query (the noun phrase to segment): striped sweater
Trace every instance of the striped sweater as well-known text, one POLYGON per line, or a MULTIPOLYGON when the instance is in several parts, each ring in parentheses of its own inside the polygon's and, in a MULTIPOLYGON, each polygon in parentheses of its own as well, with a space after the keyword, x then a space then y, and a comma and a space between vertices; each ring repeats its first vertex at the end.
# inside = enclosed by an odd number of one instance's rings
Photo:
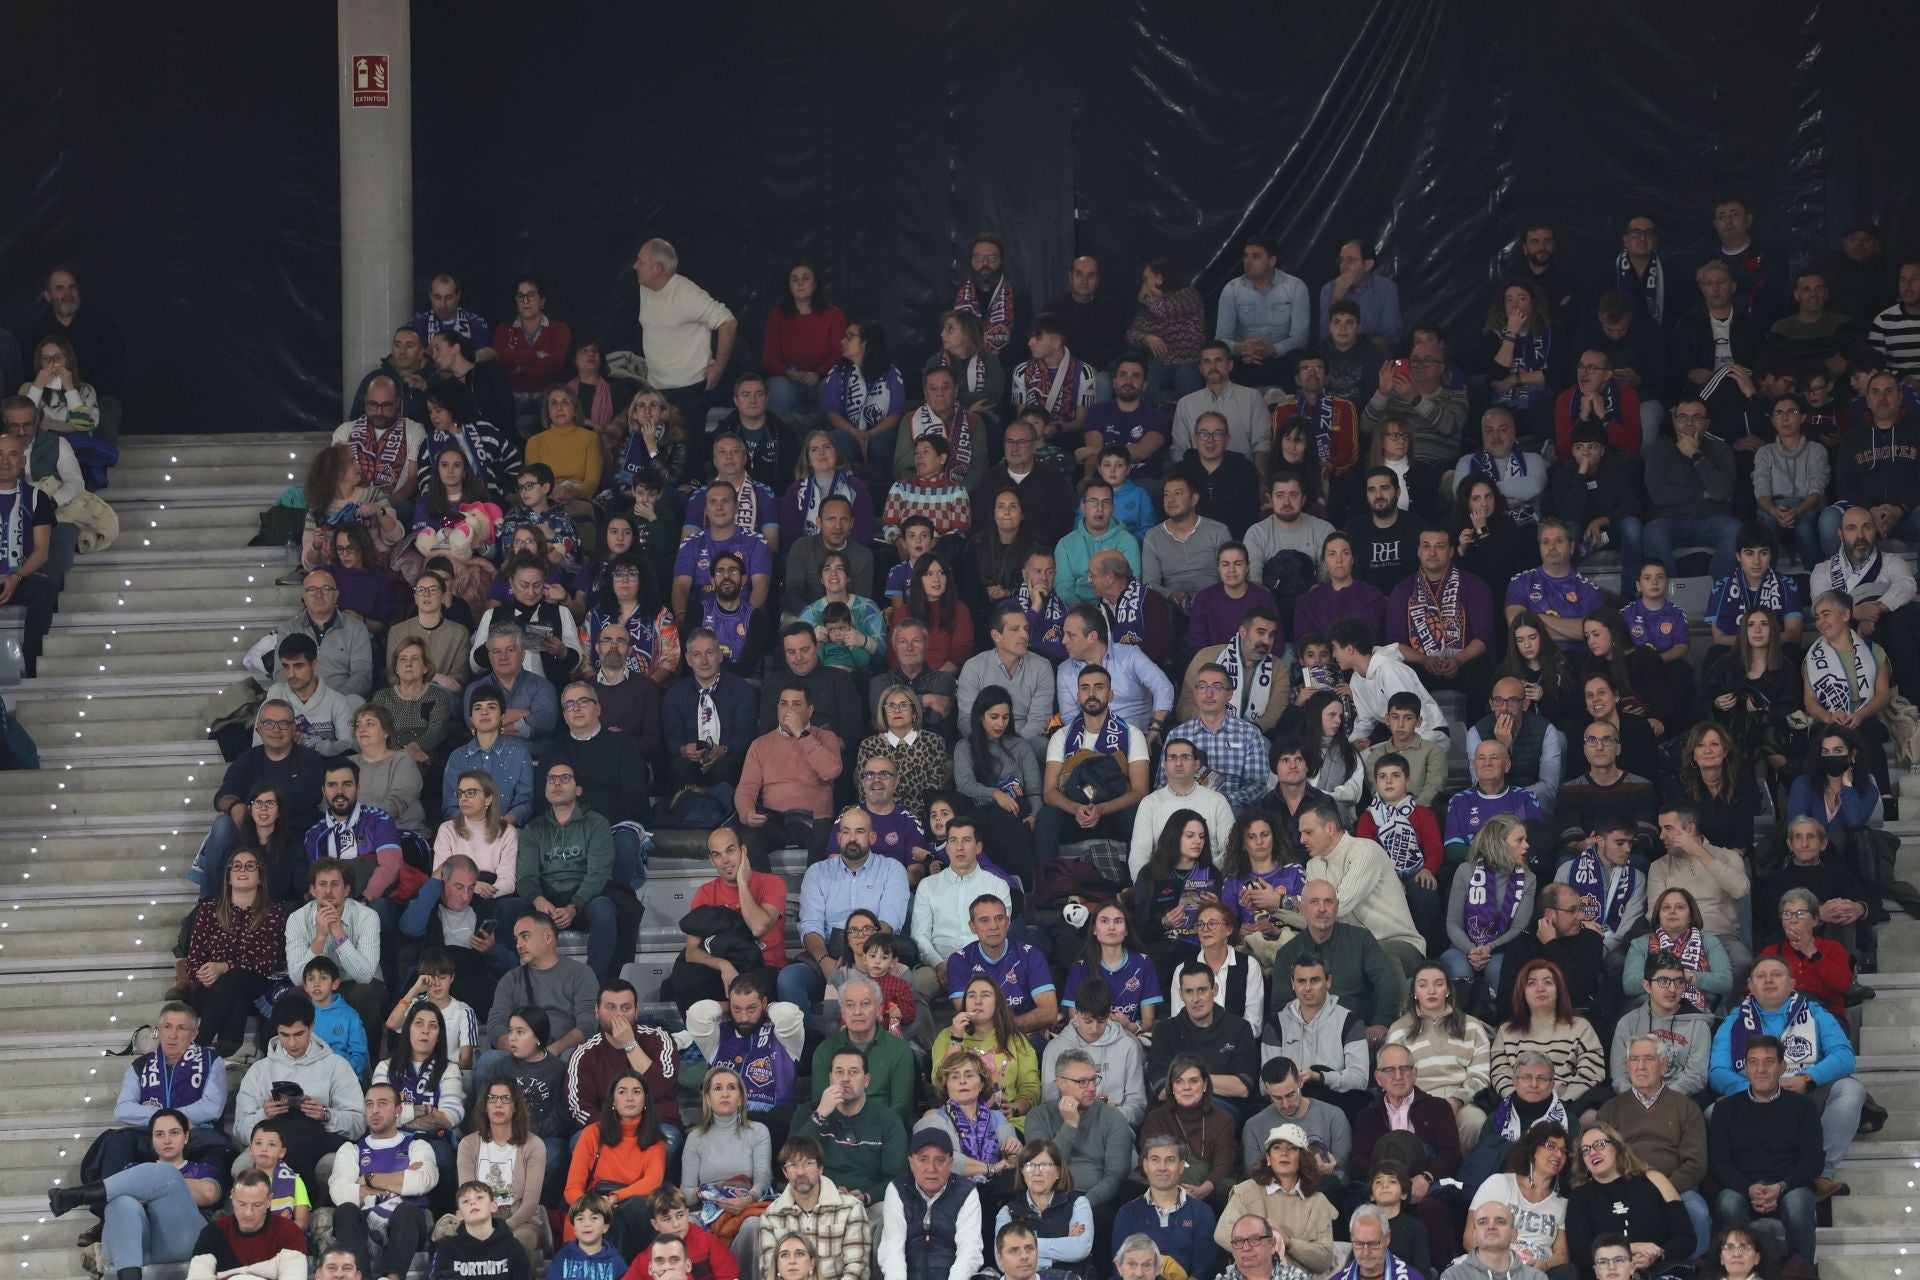
POLYGON ((1491 1057, 1491 1084, 1500 1095, 1510 1093, 1516 1057, 1528 1051, 1539 1051, 1553 1063, 1557 1092, 1563 1099, 1575 1099, 1605 1080, 1606 1058, 1596 1033, 1588 1020, 1575 1014, 1570 1023, 1550 1025, 1535 1024, 1524 1031, 1503 1023, 1493 1039, 1491 1057))
POLYGON ((1487 1026, 1476 1018, 1466 1016, 1461 1037, 1451 1037, 1440 1022, 1421 1019, 1418 1014, 1408 1014, 1390 1025, 1385 1043, 1402 1045, 1410 1051, 1416 1068, 1420 1089, 1448 1101, 1467 1102, 1490 1083, 1492 1070, 1491 1039, 1487 1026))

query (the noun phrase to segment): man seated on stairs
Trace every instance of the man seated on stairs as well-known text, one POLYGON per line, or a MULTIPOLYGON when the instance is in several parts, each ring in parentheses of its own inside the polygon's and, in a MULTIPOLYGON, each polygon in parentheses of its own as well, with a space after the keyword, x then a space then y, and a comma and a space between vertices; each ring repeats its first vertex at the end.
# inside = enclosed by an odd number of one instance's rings
POLYGON ((268 698, 256 712, 256 744, 240 753, 227 767, 213 803, 218 815, 187 876, 200 887, 201 901, 218 896, 226 861, 244 833, 255 830, 249 814, 250 799, 261 784, 271 785, 282 806, 281 822, 304 824, 321 809, 325 757, 298 741, 295 711, 289 700, 268 698))
MULTIPOLYGON (((281 642, 292 635, 305 635, 314 642, 317 651, 316 666, 322 683, 342 694, 363 698, 372 690, 375 675, 370 635, 363 624, 338 609, 339 589, 331 570, 319 567, 302 578, 302 606, 283 625, 254 644, 243 659, 243 666, 264 678, 274 676, 267 666, 268 658, 278 654, 281 642)), ((340 735, 351 745, 351 732, 340 735)), ((4 474, 0 472, 0 484, 4 484, 4 474)))
POLYGON ((0 431, 21 440, 25 449, 25 479, 30 485, 49 480, 54 484, 51 494, 56 510, 56 521, 49 534, 48 558, 45 571, 56 599, 75 560, 81 526, 76 523, 59 523, 57 514, 87 491, 83 475, 71 445, 59 433, 44 429, 43 412, 33 400, 25 396, 13 395, 0 399, 0 431))
POLYGON ((756 865, 768 865, 772 850, 803 839, 813 862, 825 854, 832 830, 834 783, 844 769, 843 739, 834 731, 815 721, 815 705, 806 685, 790 684, 762 692, 775 698, 775 724, 748 747, 735 795, 735 811, 745 828, 746 843, 756 865))
POLYGON ((27 452, 25 443, 13 435, 0 435, 0 605, 20 605, 27 611, 23 666, 28 677, 34 676, 41 647, 55 609, 55 593, 46 571, 56 519, 55 500, 33 488, 25 479, 27 452))
POLYGON ((438 1183, 439 1169, 429 1142, 399 1125, 400 1097, 394 1085, 380 1083, 369 1086, 366 1095, 366 1133, 340 1147, 335 1155, 327 1186, 334 1202, 333 1229, 335 1241, 353 1250, 363 1275, 398 1280, 409 1273, 415 1253, 427 1242, 432 1226, 426 1207, 428 1195, 438 1183))
MULTIPOLYGON (((352 729, 353 714, 365 703, 361 695, 344 693, 326 682, 317 663, 317 647, 311 637, 297 633, 286 636, 277 647, 278 677, 266 692, 269 699, 287 703, 293 709, 297 741, 322 756, 338 758, 357 749, 352 729)), ((256 747, 264 741, 256 731, 256 747)))
MULTIPOLYGON (((278 1119, 288 1165, 312 1186, 322 1157, 333 1152, 341 1141, 354 1142, 367 1128, 361 1084, 344 1059, 313 1034, 314 1010, 311 1001, 297 993, 280 997, 269 1014, 276 1032, 265 1054, 248 1068, 236 1096, 234 1131, 251 1134, 255 1125, 269 1116, 278 1119)), ((240 1167, 252 1167, 252 1155, 241 1153, 240 1167)), ((428 1168, 435 1168, 431 1155, 427 1157, 428 1168)))
MULTIPOLYGON (((341 991, 349 1006, 359 1014, 370 1044, 378 1041, 388 1003, 387 989, 379 979, 382 950, 382 925, 373 908, 350 897, 352 874, 347 863, 328 855, 313 862, 310 871, 311 900, 290 915, 287 924, 287 964, 290 982, 301 984, 309 958, 326 954, 339 967, 344 979, 341 991)), ((306 1024, 311 1029, 313 1012, 308 1005, 306 1024)), ((237 1131, 250 1134, 250 1125, 237 1131)))
MULTIPOLYGON (((1751 1042, 1763 1036, 1777 1039, 1780 1047, 1778 1086, 1810 1100, 1819 1116, 1824 1158, 1813 1188, 1818 1199, 1848 1192, 1845 1183, 1838 1180, 1836 1167, 1844 1161, 1860 1126, 1868 1091, 1853 1074, 1857 1061, 1844 1027, 1818 1003, 1795 991, 1792 969, 1779 957, 1766 957, 1756 962, 1748 979, 1748 996, 1722 1022, 1713 1039, 1709 1076, 1712 1089, 1723 1101, 1772 1081, 1749 1080, 1751 1042)), ((1721 1136, 1717 1125, 1711 1136, 1721 1136)))
POLYGON ((264 1280, 291 1280, 305 1274, 307 1243, 306 1232, 287 1215, 273 1211, 273 1179, 256 1167, 241 1171, 235 1178, 229 1198, 230 1212, 217 1216, 202 1229, 187 1269, 190 1280, 214 1280, 218 1277, 248 1276, 264 1280))
POLYGON ((476 1066, 476 1079, 488 1080, 497 1069, 510 1065, 507 1042, 509 1018, 519 1009, 532 1004, 548 1014, 552 1039, 545 1047, 549 1053, 564 1056, 594 1033, 597 983, 588 966, 557 954, 558 929, 552 916, 537 910, 515 920, 510 931, 522 964, 499 981, 483 1032, 484 1049, 476 1066))
POLYGON ((207 1142, 224 1148, 226 1141, 216 1128, 226 1108, 228 1076, 226 1067, 210 1047, 195 1044, 200 1020, 189 1004, 173 1000, 162 1005, 156 1020, 158 1047, 127 1065, 113 1111, 116 1127, 97 1136, 81 1162, 82 1177, 95 1182, 132 1164, 153 1158, 146 1128, 155 1111, 170 1107, 183 1113, 207 1142))

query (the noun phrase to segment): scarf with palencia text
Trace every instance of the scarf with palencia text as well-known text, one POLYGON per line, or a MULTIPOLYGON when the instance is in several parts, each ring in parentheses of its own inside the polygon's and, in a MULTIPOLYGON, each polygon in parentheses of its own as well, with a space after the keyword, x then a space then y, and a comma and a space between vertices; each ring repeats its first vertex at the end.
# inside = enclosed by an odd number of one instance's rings
POLYGON ((1423 868, 1424 852, 1411 819, 1417 801, 1410 795, 1392 806, 1376 795, 1367 808, 1375 823, 1376 830, 1375 839, 1389 855, 1397 875, 1404 879, 1423 868))
POLYGON ((956 293, 953 310, 972 312, 980 319, 987 349, 997 354, 1007 346, 1011 339, 1014 320, 1013 296, 1007 276, 1001 274, 983 308, 975 279, 970 275, 963 280, 956 293))

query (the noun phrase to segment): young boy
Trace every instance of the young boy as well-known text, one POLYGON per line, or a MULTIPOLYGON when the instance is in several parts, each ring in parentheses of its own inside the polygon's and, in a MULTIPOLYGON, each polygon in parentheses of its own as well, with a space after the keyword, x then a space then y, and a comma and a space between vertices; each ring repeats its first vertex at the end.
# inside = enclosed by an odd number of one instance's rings
POLYGON ((310 1214, 311 1202, 303 1179, 285 1162, 286 1146, 277 1119, 270 1118, 259 1121, 255 1126, 249 1144, 249 1154, 256 1168, 271 1181, 270 1211, 287 1217, 305 1231, 310 1214))
POLYGON ((848 635, 854 632, 852 613, 849 604, 831 600, 821 607, 820 626, 826 630, 831 638, 820 645, 819 659, 822 664, 853 674, 865 672, 873 656, 863 647, 856 647, 845 642, 848 635))
MULTIPOLYGON (((1354 833, 1359 838, 1376 840, 1387 852, 1402 885, 1416 927, 1432 947, 1445 940, 1444 913, 1437 874, 1443 863, 1444 849, 1441 829, 1435 811, 1409 794, 1409 761, 1392 749, 1372 754, 1368 763, 1374 780, 1374 798, 1358 817, 1354 833)), ((1388 718, 1418 721, 1417 697, 1396 693, 1417 704, 1411 714, 1390 704, 1388 718)), ((1436 744, 1422 743, 1440 753, 1436 744)))
POLYGON ((1410 1177, 1405 1167, 1397 1161, 1383 1160, 1373 1166, 1370 1175, 1370 1202, 1387 1214, 1389 1221, 1389 1249, 1395 1259, 1404 1261, 1424 1275, 1430 1273, 1431 1244, 1425 1227, 1413 1214, 1401 1212, 1411 1193, 1410 1177))
MULTIPOLYGON (((1142 487, 1131 480, 1133 458, 1123 446, 1109 445, 1101 449, 1097 464, 1098 475, 1113 488, 1114 518, 1124 525, 1137 539, 1144 540, 1146 533, 1155 523, 1153 499, 1142 487)), ((1084 516, 1076 516, 1076 528, 1084 524, 1084 516)))
POLYGON ((667 1186, 654 1191, 648 1198, 655 1238, 681 1239, 686 1246, 691 1280, 737 1280, 739 1269, 731 1248, 720 1243, 714 1235, 692 1220, 687 1199, 679 1187, 667 1186))
POLYGON ((461 1184, 456 1193, 456 1215, 460 1226, 434 1254, 429 1273, 433 1280, 470 1280, 474 1277, 502 1277, 506 1280, 531 1280, 531 1263, 526 1251, 495 1217, 496 1203, 492 1189, 485 1182, 469 1181, 461 1184))
POLYGON ((301 985, 315 1008, 314 1031, 333 1051, 342 1055, 360 1078, 365 1080, 368 1063, 368 1048, 365 1028, 359 1016, 337 993, 342 981, 341 970, 332 958, 322 955, 307 960, 301 985))
POLYGON ((611 1219, 612 1205, 603 1196, 589 1191, 577 1200, 568 1211, 574 1237, 557 1250, 548 1266, 547 1280, 621 1280, 629 1265, 620 1254, 605 1243, 605 1235, 611 1219))
POLYGON ((932 522, 927 516, 910 516, 902 523, 899 547, 903 560, 890 568, 884 586, 885 604, 891 619, 895 609, 903 606, 911 586, 913 567, 920 557, 933 550, 937 533, 932 522))
POLYGON ((1713 645, 1730 648, 1735 644, 1742 615, 1755 606, 1766 606, 1781 620, 1780 638, 1787 644, 1799 644, 1804 624, 1804 605, 1801 590, 1795 577, 1781 574, 1773 565, 1773 537, 1764 526, 1750 521, 1741 525, 1736 542, 1737 567, 1733 573, 1715 582, 1705 610, 1711 623, 1713 645))
POLYGON ((455 975, 454 958, 442 947, 431 947, 422 951, 418 976, 390 1013, 385 1025, 391 1032, 403 1029, 414 1007, 423 1002, 433 1003, 442 1013, 447 1032, 449 1057, 464 1073, 472 1070, 473 1045, 477 1037, 477 1022, 473 1009, 450 994, 455 975))
POLYGON ((1331 643, 1323 633, 1311 632, 1298 638, 1294 647, 1294 660, 1290 674, 1295 691, 1294 700, 1296 706, 1303 705, 1314 692, 1334 688, 1341 682, 1340 673, 1333 662, 1331 643))
POLYGON ((1663 564, 1650 561, 1641 567, 1636 582, 1638 597, 1621 608, 1621 615, 1634 642, 1650 648, 1665 662, 1685 662, 1688 655, 1689 622, 1683 610, 1668 600, 1669 580, 1663 564))
POLYGON ((1403 691, 1390 695, 1386 720, 1390 734, 1388 741, 1370 749, 1365 758, 1366 767, 1373 768, 1382 756, 1390 753, 1401 757, 1405 765, 1407 790, 1419 806, 1432 807, 1445 785, 1448 768, 1445 748, 1419 735, 1422 718, 1420 699, 1416 694, 1403 691))

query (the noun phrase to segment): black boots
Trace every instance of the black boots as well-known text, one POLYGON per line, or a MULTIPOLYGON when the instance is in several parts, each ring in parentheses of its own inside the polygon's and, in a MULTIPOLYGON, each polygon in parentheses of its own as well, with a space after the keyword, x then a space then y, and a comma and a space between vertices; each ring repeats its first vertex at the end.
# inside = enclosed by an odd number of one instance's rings
POLYGON ((74 1209, 90 1206, 103 1212, 107 1196, 103 1182, 90 1182, 68 1187, 53 1187, 48 1190, 48 1201, 52 1215, 58 1217, 74 1209))

